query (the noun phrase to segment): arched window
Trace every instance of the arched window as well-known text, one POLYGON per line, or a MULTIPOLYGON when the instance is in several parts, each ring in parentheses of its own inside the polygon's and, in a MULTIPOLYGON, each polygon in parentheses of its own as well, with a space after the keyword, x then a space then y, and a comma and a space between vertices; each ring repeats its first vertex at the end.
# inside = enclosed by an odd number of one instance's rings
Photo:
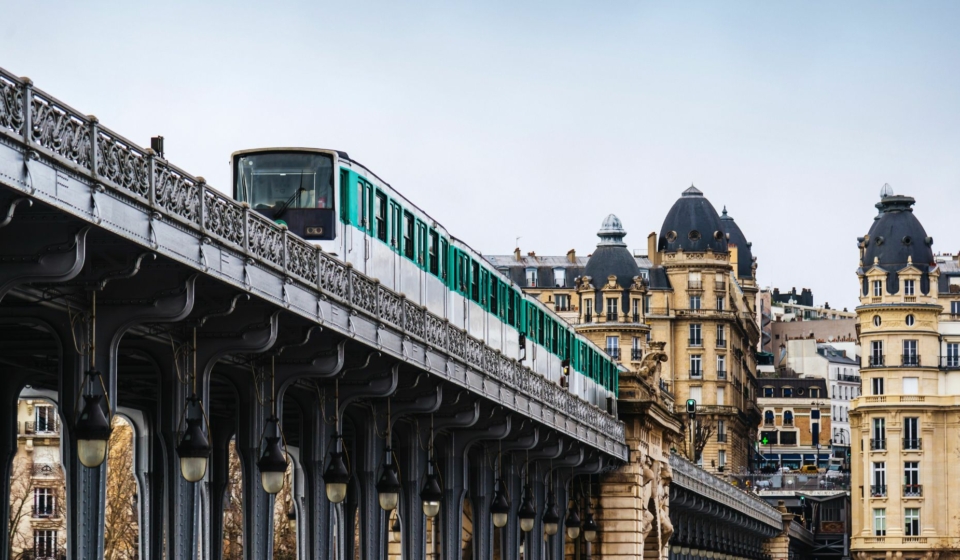
POLYGON ((783 424, 786 426, 792 426, 793 424, 793 413, 790 411, 784 411, 783 416, 783 424))
POLYGON ((767 424, 773 424, 774 422, 774 412, 769 410, 764 412, 764 423, 767 424))

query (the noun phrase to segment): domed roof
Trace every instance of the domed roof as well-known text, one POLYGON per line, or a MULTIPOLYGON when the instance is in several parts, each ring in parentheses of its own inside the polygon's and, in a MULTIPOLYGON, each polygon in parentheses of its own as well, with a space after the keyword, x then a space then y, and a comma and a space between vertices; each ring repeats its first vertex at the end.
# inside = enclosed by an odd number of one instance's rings
POLYGON ((925 273, 935 261, 932 248, 933 239, 927 235, 922 225, 913 213, 912 207, 916 200, 912 197, 892 194, 892 189, 885 185, 881 200, 876 206, 880 212, 879 218, 874 221, 867 235, 862 242, 864 247, 863 262, 864 269, 874 265, 875 261, 889 272, 893 272, 906 266, 910 262, 925 273))
POLYGON ((705 252, 708 248, 716 252, 727 252, 727 244, 719 216, 709 200, 704 197, 701 191, 692 186, 685 190, 667 214, 661 229, 658 247, 658 251, 675 252, 681 249, 686 252, 705 252))
POLYGON ((635 258, 629 252, 623 238, 626 234, 621 222, 615 215, 611 214, 604 221, 597 234, 601 238, 596 249, 588 260, 584 270, 584 275, 592 278, 592 284, 598 288, 605 283, 610 274, 616 276, 619 285, 623 288, 629 288, 633 282, 633 278, 641 274, 635 258))
POLYGON ((752 243, 748 242, 733 217, 728 215, 726 207, 724 207, 720 219, 721 225, 726 236, 728 245, 736 245, 738 253, 738 265, 737 276, 744 279, 753 277, 753 266, 752 243))

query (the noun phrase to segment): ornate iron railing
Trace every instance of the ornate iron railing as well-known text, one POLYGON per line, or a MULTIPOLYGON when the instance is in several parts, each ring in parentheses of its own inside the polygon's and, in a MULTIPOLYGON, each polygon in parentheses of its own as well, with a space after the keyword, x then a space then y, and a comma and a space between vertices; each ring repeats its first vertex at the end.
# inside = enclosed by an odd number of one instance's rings
MULTIPOLYGON (((203 238, 243 254, 249 261, 282 274, 288 284, 296 281, 319 292, 320 296, 341 302, 424 343, 473 367, 480 368, 507 385, 623 444, 625 440, 623 423, 604 410, 566 391, 562 387, 488 346, 421 307, 367 277, 251 209, 209 186, 202 177, 195 177, 98 123, 96 117, 86 116, 35 87, 30 80, 20 79, 0 68, 0 136, 8 136, 26 145, 29 158, 31 149, 92 180, 114 196, 123 196, 148 209, 152 219, 168 221, 199 232, 203 238)), ((96 204, 94 220, 99 223, 96 204)), ((152 246, 159 248, 154 237, 152 246)))
POLYGON ((757 496, 739 489, 735 486, 709 473, 683 458, 674 452, 669 459, 673 472, 673 484, 677 485, 735 510, 772 527, 782 531, 783 527, 782 517, 779 511, 757 496))

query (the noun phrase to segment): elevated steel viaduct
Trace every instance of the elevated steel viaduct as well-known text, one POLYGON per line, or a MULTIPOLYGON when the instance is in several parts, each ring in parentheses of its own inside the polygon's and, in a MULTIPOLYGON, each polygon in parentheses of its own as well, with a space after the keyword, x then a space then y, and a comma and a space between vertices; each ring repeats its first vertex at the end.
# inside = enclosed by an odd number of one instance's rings
MULTIPOLYGON (((190 175, 33 86, 32 82, 0 70, 0 391, 0 470, 8 480, 17 446, 16 402, 25 386, 57 403, 63 427, 62 456, 66 479, 67 557, 88 560, 103 557, 106 466, 83 467, 77 440, 90 444, 91 401, 103 412, 121 414, 134 424, 141 560, 221 558, 223 499, 227 483, 229 442, 234 440, 243 467, 243 557, 261 560, 272 556, 273 497, 261 486, 258 460, 281 428, 293 466, 299 556, 306 559, 351 558, 385 558, 389 516, 378 504, 377 483, 390 445, 398 466, 403 559, 425 558, 426 537, 421 488, 431 462, 440 476, 439 553, 444 559, 460 559, 464 503, 469 500, 473 513, 473 559, 493 558, 493 525, 489 514, 497 472, 502 472, 511 499, 507 525, 500 532, 500 558, 518 558, 521 536, 517 514, 524 475, 529 479, 538 515, 524 557, 531 560, 563 558, 564 532, 544 540, 542 512, 551 491, 563 516, 572 477, 608 472, 632 459, 621 422, 370 279, 190 175), (199 422, 212 451, 204 477, 194 484, 180 476, 185 418, 199 422), (344 501, 330 503, 322 474, 341 445, 350 477, 344 501)), ((746 508, 756 538, 783 529, 775 515, 746 508)), ((693 543, 712 534, 683 529, 676 534, 693 543)), ((0 532, 0 558, 8 557, 8 533, 0 532)), ((762 557, 759 546, 743 545, 743 556, 762 557)), ((1 484, 0 504, 9 507, 9 486, 1 484)))

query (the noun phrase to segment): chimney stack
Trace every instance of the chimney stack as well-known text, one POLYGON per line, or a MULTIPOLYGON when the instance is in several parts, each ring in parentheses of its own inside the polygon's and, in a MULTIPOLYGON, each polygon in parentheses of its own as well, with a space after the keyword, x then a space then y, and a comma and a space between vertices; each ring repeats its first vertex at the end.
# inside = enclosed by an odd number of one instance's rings
POLYGON ((576 261, 576 256, 575 249, 572 249, 567 252, 567 261, 572 264, 576 264, 577 260, 576 261))
POLYGON ((515 260, 519 262, 520 260, 521 262, 521 251, 519 247, 516 247, 514 251, 515 260))

